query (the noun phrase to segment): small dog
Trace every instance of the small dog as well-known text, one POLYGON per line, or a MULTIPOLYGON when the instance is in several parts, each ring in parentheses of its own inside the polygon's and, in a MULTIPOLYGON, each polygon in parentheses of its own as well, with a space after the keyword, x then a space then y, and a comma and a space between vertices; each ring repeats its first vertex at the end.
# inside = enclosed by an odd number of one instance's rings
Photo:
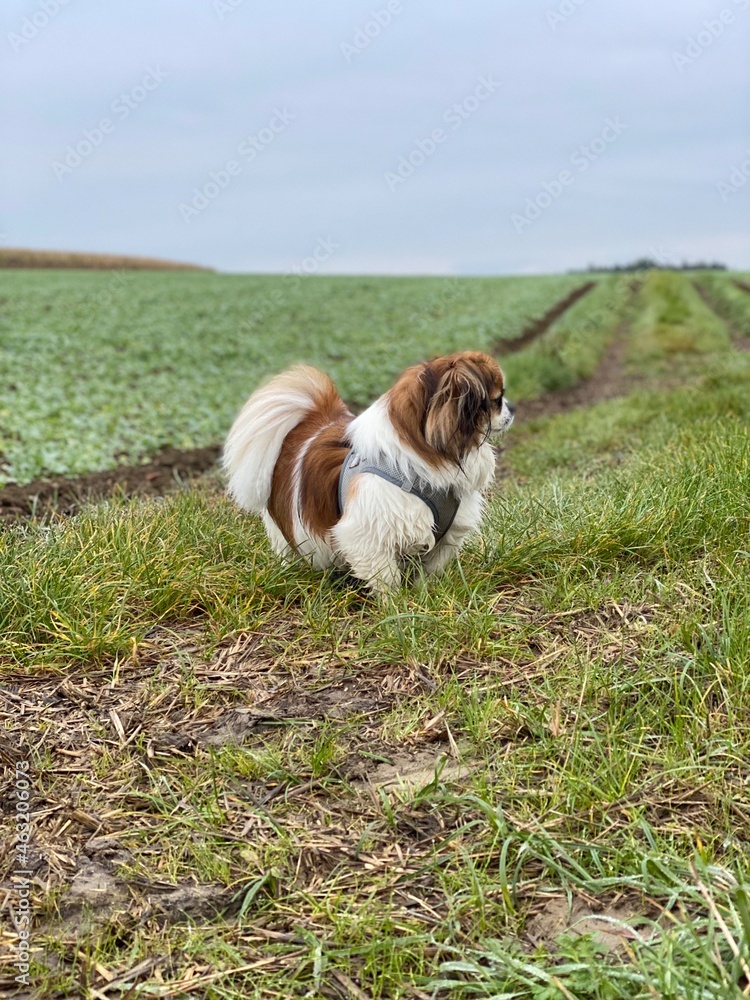
POLYGON ((459 352, 407 369, 390 389, 356 418, 350 413, 328 376, 309 366, 298 366, 278 376, 252 394, 230 430, 222 459, 229 478, 228 493, 242 508, 261 514, 272 548, 283 557, 304 556, 319 570, 334 566, 345 569, 379 593, 399 585, 405 559, 416 556, 428 574, 440 571, 480 524, 483 511, 482 491, 493 481, 495 454, 488 437, 510 428, 514 408, 505 400, 503 372, 491 357, 481 352, 459 352))

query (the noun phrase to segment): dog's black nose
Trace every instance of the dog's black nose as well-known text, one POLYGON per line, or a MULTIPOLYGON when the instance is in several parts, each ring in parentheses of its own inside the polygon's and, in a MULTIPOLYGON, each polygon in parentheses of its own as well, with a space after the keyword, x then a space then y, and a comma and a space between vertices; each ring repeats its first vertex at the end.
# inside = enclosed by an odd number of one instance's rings
POLYGON ((514 415, 516 409, 515 405, 511 403, 506 401, 507 408, 511 415, 514 415))

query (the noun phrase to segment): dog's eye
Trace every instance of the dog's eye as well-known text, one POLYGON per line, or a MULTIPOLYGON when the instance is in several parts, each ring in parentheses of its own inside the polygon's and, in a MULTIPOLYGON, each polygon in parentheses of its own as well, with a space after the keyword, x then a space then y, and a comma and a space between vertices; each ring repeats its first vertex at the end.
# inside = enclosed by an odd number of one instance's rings
POLYGON ((499 408, 502 406, 504 396, 504 392, 501 392, 499 396, 496 397, 493 401, 495 405, 499 408))

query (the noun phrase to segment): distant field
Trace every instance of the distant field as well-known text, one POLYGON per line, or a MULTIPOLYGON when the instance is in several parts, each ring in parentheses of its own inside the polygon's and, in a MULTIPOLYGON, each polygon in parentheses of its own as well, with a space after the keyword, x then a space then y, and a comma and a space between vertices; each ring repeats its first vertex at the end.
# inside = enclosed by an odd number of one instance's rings
POLYGON ((190 264, 150 258, 121 255, 86 253, 65 251, 47 251, 18 248, 0 248, 0 268, 65 269, 83 269, 106 270, 118 269, 133 270, 200 270, 211 271, 212 269, 190 264))
MULTIPOLYGON (((527 325, 584 282, 580 275, 475 279, 405 278, 310 278, 175 273, 0 270, 0 454, 4 455, 0 481, 26 482, 45 472, 72 475, 111 467, 119 461, 136 461, 168 445, 187 448, 219 443, 248 393, 265 377, 299 360, 315 364, 331 373, 348 401, 362 406, 387 388, 405 366, 428 357, 467 347, 484 348, 518 337, 527 325)), ((516 389, 530 395, 544 388, 539 376, 562 372, 559 360, 547 360, 519 377, 516 389)), ((596 290, 579 301, 569 312, 582 323, 588 308, 607 307, 596 290)), ((555 328, 570 320, 566 313, 555 328)))

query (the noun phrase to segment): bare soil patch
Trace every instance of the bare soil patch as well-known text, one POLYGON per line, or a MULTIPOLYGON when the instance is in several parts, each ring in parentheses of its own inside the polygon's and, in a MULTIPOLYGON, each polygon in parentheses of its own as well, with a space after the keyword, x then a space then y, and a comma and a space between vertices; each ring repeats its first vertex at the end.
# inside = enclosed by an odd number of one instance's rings
POLYGON ((0 489, 0 521, 13 521, 43 516, 52 513, 65 516, 77 513, 85 503, 110 497, 117 492, 132 496, 154 497, 161 496, 211 470, 217 462, 220 452, 218 445, 190 450, 181 450, 166 446, 147 463, 136 465, 122 465, 113 469, 72 478, 57 476, 44 477, 22 485, 10 484, 0 489))
POLYGON ((433 748, 423 749, 412 749, 392 754, 390 760, 382 762, 368 772, 365 784, 369 783, 377 789, 394 790, 402 789, 413 792, 428 785, 435 780, 450 781, 460 781, 469 775, 471 768, 450 760, 446 755, 446 748, 442 746, 437 750, 433 748))
POLYGON ((561 937, 589 934, 602 948, 611 953, 627 952, 627 943, 636 940, 649 940, 655 933, 654 918, 658 916, 659 911, 650 901, 636 898, 605 900, 581 893, 570 902, 563 896, 539 897, 525 926, 525 942, 535 948, 542 946, 550 952, 556 951, 561 937))
MULTIPOLYGON (((326 654, 300 661, 270 653, 255 633, 244 633, 213 655, 203 654, 199 632, 158 629, 114 675, 107 669, 62 677, 50 671, 5 676, 0 685, 0 753, 7 764, 26 757, 41 738, 55 763, 34 786, 32 847, 27 864, 33 873, 36 954, 54 969, 75 964, 84 934, 113 933, 126 940, 141 928, 188 922, 204 925, 221 916, 229 939, 238 934, 246 947, 249 932, 232 921, 256 877, 246 858, 267 843, 273 844, 281 827, 296 843, 273 892, 293 894, 299 886, 316 893, 334 876, 354 889, 371 871, 393 874, 390 892, 403 892, 404 914, 414 915, 415 898, 397 884, 407 876, 420 880, 424 859, 449 827, 463 822, 460 814, 396 804, 397 825, 385 823, 374 787, 414 789, 428 783, 451 751, 431 719, 415 737, 414 748, 388 744, 379 733, 383 713, 398 700, 421 693, 428 681, 417 667, 332 663, 326 654), (309 731, 327 720, 348 730, 348 752, 323 781, 301 757, 298 774, 235 777, 221 800, 225 816, 217 830, 192 805, 188 794, 167 813, 155 803, 153 775, 163 775, 163 787, 182 785, 183 765, 195 758, 201 781, 209 781, 210 756, 225 747, 245 747, 261 752, 273 736, 309 731), (232 857, 232 884, 160 876, 161 829, 227 845, 232 857), (44 952, 45 936, 56 942, 56 949, 44 952)), ((278 938, 294 941, 307 918, 300 912, 285 924, 258 919, 251 928, 259 943, 278 938)), ((0 886, 8 886, 12 861, 10 823, 0 834, 0 886)), ((0 780, 2 812, 12 812, 12 765, 0 780)), ((156 965, 152 959, 128 974, 132 982, 152 976, 156 965)), ((102 987, 110 975, 84 968, 85 979, 102 987)), ((9 956, 0 947, 0 963, 9 956)), ((429 913, 429 891, 423 903, 429 913)))

